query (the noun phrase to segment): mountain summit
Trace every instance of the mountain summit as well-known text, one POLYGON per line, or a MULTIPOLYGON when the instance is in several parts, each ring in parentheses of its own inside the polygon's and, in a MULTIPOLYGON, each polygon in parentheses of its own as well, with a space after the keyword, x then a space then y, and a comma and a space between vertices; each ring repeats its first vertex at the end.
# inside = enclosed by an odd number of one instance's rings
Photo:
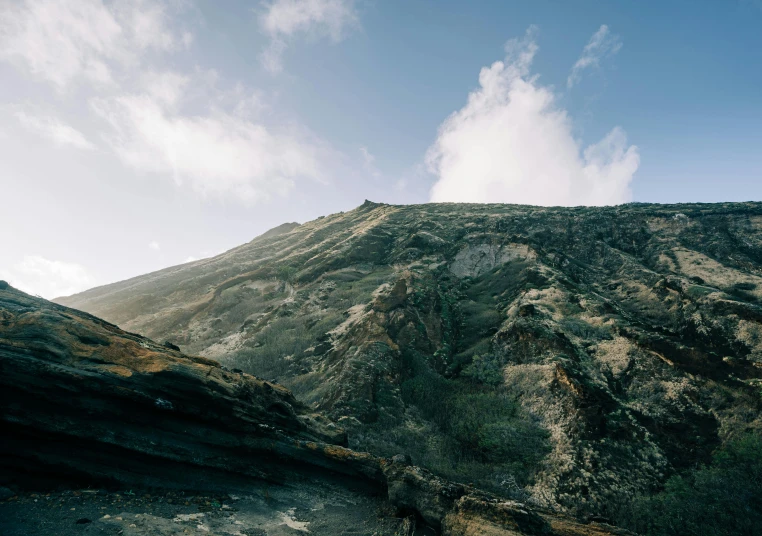
POLYGON ((287 386, 303 404, 325 413, 348 431, 349 446, 386 456, 405 451, 419 464, 445 477, 473 482, 499 493, 579 515, 616 517, 632 495, 657 491, 670 475, 708 461, 713 450, 745 431, 760 429, 762 362, 762 203, 665 205, 637 204, 599 208, 548 208, 512 205, 440 204, 397 206, 367 202, 358 208, 299 225, 289 224, 221 255, 98 288, 57 300, 135 331, 287 386))

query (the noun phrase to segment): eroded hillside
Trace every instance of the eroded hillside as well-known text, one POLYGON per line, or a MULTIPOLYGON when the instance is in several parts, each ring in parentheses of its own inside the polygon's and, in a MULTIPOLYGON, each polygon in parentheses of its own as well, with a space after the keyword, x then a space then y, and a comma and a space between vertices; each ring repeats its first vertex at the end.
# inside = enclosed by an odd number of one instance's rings
POLYGON ((602 208, 548 208, 502 205, 442 205, 390 206, 367 202, 356 210, 277 230, 219 256, 99 288, 58 300, 134 330, 288 386, 301 401, 328 414, 348 430, 350 446, 385 455, 408 452, 415 462, 451 478, 471 480, 501 493, 576 513, 614 517, 631 495, 657 489, 670 474, 706 461, 716 446, 745 431, 760 428, 762 353, 762 204, 631 205, 602 208))
POLYGON ((344 448, 345 432, 321 415, 312 413, 283 387, 243 373, 226 370, 213 360, 183 354, 177 349, 122 330, 91 315, 24 294, 0 280, 0 533, 9 536, 35 534, 101 534, 137 536, 170 536, 193 533, 220 536, 311 534, 328 536, 441 534, 446 536, 589 535, 606 536, 625 532, 598 524, 583 524, 486 493, 471 486, 447 481, 411 464, 408 457, 381 458, 344 448))

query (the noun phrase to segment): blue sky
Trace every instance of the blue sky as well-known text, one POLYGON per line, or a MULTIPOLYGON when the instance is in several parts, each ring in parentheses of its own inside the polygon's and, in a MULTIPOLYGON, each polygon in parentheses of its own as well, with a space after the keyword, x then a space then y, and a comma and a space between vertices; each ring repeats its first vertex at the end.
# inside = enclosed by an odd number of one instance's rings
MULTIPOLYGON (((538 25, 538 50, 533 69, 544 83, 559 88, 561 104, 574 116, 575 134, 590 143, 619 124, 641 151, 641 165, 632 183, 634 200, 661 202, 704 201, 761 199, 762 190, 762 8, 749 1, 671 1, 667 2, 589 1, 478 2, 389 0, 358 5, 362 26, 338 45, 323 41, 293 47, 286 55, 288 73, 270 82, 282 93, 283 104, 350 152, 359 139, 371 149, 380 168, 390 175, 404 174, 427 149, 444 117, 463 106, 466 94, 476 86, 478 69, 502 58, 502 47, 510 38, 522 35, 531 24, 538 25), (603 23, 622 40, 622 50, 589 72, 572 91, 565 90, 566 77, 585 44, 603 23)), ((231 68, 241 73, 249 70, 254 84, 260 74, 251 68, 252 55, 235 52, 236 47, 245 48, 252 38, 241 35, 238 41, 229 41, 220 55, 231 57, 231 68)), ((429 188, 422 188, 420 202, 427 199, 429 188)))
POLYGON ((747 200, 762 199, 762 3, 756 0, 635 2, 631 1, 571 1, 277 0, 223 3, 200 0, 34 0, 0 0, 0 162, 0 187, 10 202, 0 216, 0 275, 24 289, 52 297, 221 252, 285 221, 301 221, 356 206, 366 199, 396 203, 471 200, 556 205, 747 200))

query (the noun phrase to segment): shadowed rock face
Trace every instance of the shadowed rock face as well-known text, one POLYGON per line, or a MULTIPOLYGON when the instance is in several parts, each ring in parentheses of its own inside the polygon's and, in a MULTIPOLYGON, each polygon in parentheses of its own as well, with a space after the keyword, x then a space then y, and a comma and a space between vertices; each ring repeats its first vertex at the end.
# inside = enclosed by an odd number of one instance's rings
MULTIPOLYGON (((295 520, 294 508, 284 508, 291 501, 303 508, 326 508, 320 501, 353 501, 357 511, 337 513, 338 525, 327 512, 315 517, 314 534, 335 534, 340 523, 375 523, 379 527, 405 529, 409 535, 427 530, 454 535, 474 534, 482 519, 495 534, 553 534, 552 524, 559 518, 545 517, 518 503, 502 500, 468 486, 449 483, 403 460, 384 459, 346 449, 346 434, 323 416, 311 412, 285 388, 242 373, 228 371, 213 360, 186 355, 81 312, 26 295, 4 284, 0 286, 0 486, 32 488, 102 484, 188 489, 270 492, 261 483, 272 485, 275 503, 249 500, 247 516, 280 535, 283 525, 299 531, 309 522, 295 520), (382 505, 387 504, 387 521, 375 519, 382 505), (394 514, 413 517, 395 522, 394 514), (374 519, 364 520, 357 516, 372 515, 374 519)), ((142 513, 139 524, 101 518, 98 527, 133 534, 175 534, 172 520, 142 513)), ((222 535, 234 524, 234 518, 217 516, 205 521, 222 535)), ((204 523, 203 514, 175 518, 175 522, 204 523)), ((2 505, 9 517, 19 518, 12 505, 2 505)), ((3 526, 9 531, 25 530, 22 524, 3 526)), ((570 522, 579 535, 590 528, 570 522)))
POLYGON ((760 428, 762 367, 762 203, 670 205, 635 204, 601 208, 546 208, 508 205, 458 205, 389 206, 369 202, 352 211, 285 228, 215 257, 112 284, 59 300, 148 335, 285 385, 307 406, 319 410, 348 430, 349 446, 386 456, 400 452, 449 479, 474 481, 493 490, 583 515, 612 516, 632 495, 657 489, 671 473, 705 462, 713 449, 742 430, 760 428))
POLYGON ((306 445, 346 444, 346 433, 325 419, 308 411, 286 389, 245 374, 229 372, 210 359, 187 356, 83 313, 8 288, 0 291, 0 356, 2 367, 3 426, 10 430, 5 446, 22 459, 2 458, 8 472, 23 470, 42 478, 81 474, 124 482, 134 478, 151 481, 162 476, 112 462, 130 451, 138 464, 160 467, 162 462, 193 465, 275 480, 279 479, 278 468, 270 463, 279 457, 300 461, 332 464, 306 445), (26 454, 22 445, 39 443, 26 454))

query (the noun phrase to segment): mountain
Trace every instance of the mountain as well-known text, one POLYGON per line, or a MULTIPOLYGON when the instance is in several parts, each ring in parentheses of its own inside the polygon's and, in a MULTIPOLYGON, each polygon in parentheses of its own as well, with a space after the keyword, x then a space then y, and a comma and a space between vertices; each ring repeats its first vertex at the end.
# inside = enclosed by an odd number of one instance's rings
POLYGON ((0 530, 4 535, 29 534, 41 527, 44 534, 79 534, 87 528, 91 533, 154 536, 205 532, 218 535, 311 533, 320 535, 385 534, 503 535, 609 535, 625 533, 599 524, 585 525, 485 493, 471 486, 448 482, 410 464, 405 455, 387 459, 345 449, 346 433, 322 416, 311 412, 284 388, 240 372, 230 371, 210 359, 185 355, 170 344, 162 344, 122 330, 96 317, 24 294, 0 280, 0 485, 35 490, 88 487, 68 497, 60 492, 27 495, 22 501, 5 487, 0 488, 0 530), (189 502, 170 504, 186 495, 184 490, 210 490, 223 500, 235 502, 235 508, 208 500, 194 512, 189 502), (77 507, 56 512, 57 502, 84 496, 76 502, 81 512, 90 510, 99 517, 94 521, 75 513, 77 507), (122 502, 122 495, 97 489, 101 486, 121 489, 126 496, 135 496, 135 488, 145 500, 158 497, 161 501, 122 502), (152 510, 156 507, 172 513, 167 518, 152 510), (121 515, 104 514, 110 508, 121 515))
POLYGON ((368 202, 355 209, 298 225, 288 224, 216 257, 175 267, 57 300, 158 340, 168 340, 188 351, 287 386, 303 404, 326 415, 347 430, 350 447, 387 457, 401 452, 440 476, 473 483, 499 494, 579 516, 617 519, 635 496, 659 491, 669 477, 708 462, 714 450, 744 433, 760 429, 762 362, 762 203, 659 205, 641 203, 599 208, 549 208, 509 205, 435 204, 400 207, 368 202))

